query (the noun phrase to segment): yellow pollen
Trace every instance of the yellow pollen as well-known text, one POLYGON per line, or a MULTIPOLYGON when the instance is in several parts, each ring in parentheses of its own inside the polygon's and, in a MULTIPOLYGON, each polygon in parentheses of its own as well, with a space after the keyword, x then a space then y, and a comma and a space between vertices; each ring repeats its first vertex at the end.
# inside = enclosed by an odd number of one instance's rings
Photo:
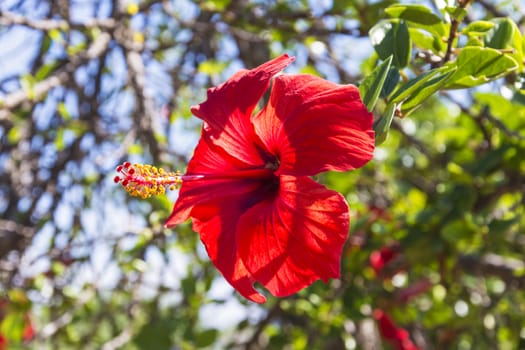
POLYGON ((117 167, 116 171, 120 174, 114 177, 114 182, 122 185, 131 196, 139 197, 144 199, 157 195, 162 195, 166 193, 166 188, 173 190, 180 188, 182 184, 182 176, 179 171, 173 172, 169 172, 151 165, 125 162, 117 167))

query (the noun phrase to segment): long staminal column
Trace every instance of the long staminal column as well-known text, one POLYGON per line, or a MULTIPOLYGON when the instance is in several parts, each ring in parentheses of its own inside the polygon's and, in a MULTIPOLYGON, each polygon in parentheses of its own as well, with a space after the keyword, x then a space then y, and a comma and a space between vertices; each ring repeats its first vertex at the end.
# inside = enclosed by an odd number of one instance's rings
POLYGON ((180 188, 183 181, 189 176, 183 175, 178 171, 174 172, 168 172, 163 169, 151 165, 133 164, 126 162, 117 167, 116 170, 119 175, 115 176, 114 181, 116 183, 120 183, 131 196, 140 197, 144 199, 152 196, 165 194, 166 188, 173 190, 180 188))
POLYGON ((214 174, 182 174, 178 171, 174 172, 168 172, 161 168, 146 164, 141 164, 126 162, 115 168, 118 174, 114 178, 114 183, 120 183, 131 196, 140 197, 144 199, 152 196, 165 194, 167 189, 173 190, 179 189, 184 181, 193 181, 205 179, 209 181, 214 181, 227 179, 234 180, 246 179, 253 180, 260 180, 269 179, 275 177, 274 170, 265 168, 256 168, 230 171, 214 174))

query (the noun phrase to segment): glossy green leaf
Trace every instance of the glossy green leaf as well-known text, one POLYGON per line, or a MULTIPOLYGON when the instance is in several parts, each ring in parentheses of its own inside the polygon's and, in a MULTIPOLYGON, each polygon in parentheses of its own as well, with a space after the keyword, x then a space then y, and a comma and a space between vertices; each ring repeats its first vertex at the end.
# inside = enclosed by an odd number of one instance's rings
POLYGON ((446 35, 446 28, 441 17, 432 12, 432 10, 427 7, 422 5, 406 4, 396 4, 385 9, 385 12, 392 17, 402 19, 417 27, 427 30, 440 36, 446 35))
POLYGON ((418 23, 430 25, 438 23, 442 21, 440 17, 433 13, 428 7, 421 5, 410 5, 396 4, 385 9, 385 12, 392 17, 399 18, 406 20, 411 21, 418 23))
POLYGON ((395 67, 390 67, 388 74, 383 85, 383 89, 381 90, 380 97, 385 98, 387 98, 394 90, 398 84, 400 80, 400 75, 399 70, 395 67))
POLYGON ((394 117, 397 106, 395 103, 389 105, 384 114, 374 125, 375 137, 375 142, 376 146, 380 145, 386 140, 391 124, 393 117, 394 117))
POLYGON ((454 68, 450 69, 447 68, 442 70, 439 74, 431 78, 426 80, 415 89, 412 94, 405 99, 401 106, 401 111, 405 114, 407 114, 416 108, 428 98, 437 92, 437 91, 445 86, 449 78, 453 75, 455 70, 454 68))
POLYGON ((490 21, 495 24, 493 28, 486 33, 485 39, 485 46, 497 49, 506 50, 508 55, 512 56, 520 66, 521 70, 523 69, 524 52, 523 45, 523 37, 517 25, 509 18, 498 18, 490 21))
POLYGON ((393 59, 392 64, 399 68, 403 68, 408 64, 411 53, 411 42, 408 27, 405 21, 393 20, 389 20, 380 22, 370 30, 369 36, 376 51, 381 59, 385 60, 392 55, 393 59))
POLYGON ((379 65, 371 74, 366 77, 359 87, 360 93, 362 97, 364 103, 367 108, 370 112, 372 111, 382 90, 392 62, 392 56, 389 56, 386 60, 379 65))
POLYGON ((440 82, 445 82, 449 77, 450 72, 454 71, 455 67, 444 67, 432 70, 431 70, 411 80, 399 88, 390 99, 390 102, 397 103, 403 103, 410 99, 414 99, 419 92, 427 94, 429 89, 433 87, 439 86, 440 82))
POLYGON ((458 56, 456 61, 452 65, 457 67, 457 70, 448 83, 446 88, 466 88, 480 85, 501 77, 511 72, 516 70, 519 66, 515 59, 508 54, 504 54, 497 50, 489 48, 476 47, 472 46, 463 48, 458 56))

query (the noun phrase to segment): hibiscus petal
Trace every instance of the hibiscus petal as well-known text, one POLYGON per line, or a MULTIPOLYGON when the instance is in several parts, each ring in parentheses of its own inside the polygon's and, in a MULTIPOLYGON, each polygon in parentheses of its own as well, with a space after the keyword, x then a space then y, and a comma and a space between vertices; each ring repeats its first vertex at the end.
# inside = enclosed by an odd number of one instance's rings
POLYGON ((236 241, 236 229, 238 221, 244 211, 252 205, 252 203, 265 195, 261 181, 242 178, 235 179, 227 178, 213 178, 200 181, 191 181, 184 183, 172 213, 166 224, 168 228, 184 221, 191 215, 193 222, 193 231, 198 232, 211 260, 227 281, 246 298, 258 303, 263 303, 266 299, 253 288, 253 279, 247 271, 238 256, 236 241))
POLYGON ((189 163, 185 177, 199 176, 203 176, 202 179, 196 179, 184 180, 179 192, 179 196, 175 204, 172 212, 165 225, 167 227, 172 227, 187 220, 191 214, 192 209, 196 206, 214 204, 222 205, 226 197, 231 201, 235 201, 236 196, 249 195, 255 198, 261 186, 261 180, 248 177, 236 176, 238 177, 228 177, 227 174, 236 173, 242 171, 249 175, 248 169, 244 169, 245 164, 225 153, 222 149, 211 144, 206 139, 201 138, 189 163))
POLYGON ((226 209, 221 209, 217 214, 211 216, 207 215, 205 220, 193 219, 193 229, 200 234, 201 241, 203 242, 210 258, 216 267, 224 277, 241 295, 250 300, 259 303, 264 303, 266 298, 255 290, 253 279, 246 269, 242 261, 239 257, 235 237, 235 230, 239 216, 237 212, 233 212, 226 209))
POLYGON ((201 139, 195 150, 195 154, 189 164, 186 176, 204 175, 205 177, 184 181, 173 210, 165 225, 171 227, 185 221, 191 216, 193 220, 193 230, 198 232, 211 260, 228 282, 246 298, 258 303, 263 303, 266 299, 255 290, 253 286, 254 280, 245 268, 238 256, 235 238, 237 222, 244 211, 267 194, 267 187, 265 179, 251 178, 242 174, 251 174, 249 169, 242 169, 243 163, 225 153, 223 150, 208 143, 205 139, 201 139), (220 175, 237 174, 232 177, 220 175))
POLYGON ((208 90, 206 101, 191 108, 192 113, 205 121, 203 135, 216 145, 221 147, 234 157, 248 164, 256 166, 264 165, 264 161, 261 161, 261 153, 257 146, 260 142, 254 133, 250 118, 256 105, 268 88, 272 77, 292 62, 295 58, 283 55, 277 58, 267 62, 254 69, 239 72, 223 84, 208 90))
POLYGON ((374 151, 374 133, 372 129, 373 117, 362 103, 357 87, 350 85, 338 85, 314 76, 302 74, 303 75, 280 75, 274 79, 270 100, 266 107, 252 119, 256 133, 269 151, 281 160, 279 173, 300 176, 313 175, 326 170, 345 171, 361 167, 371 159, 374 151))
POLYGON ((348 233, 349 217, 347 203, 339 193, 330 190, 306 177, 297 177, 282 175, 280 179, 279 193, 275 197, 261 201, 249 209, 242 217, 238 224, 237 233, 237 245, 241 259, 255 280, 261 283, 275 296, 286 296, 294 293, 319 279, 339 278, 340 260, 342 249, 348 233))
POLYGON ((192 181, 184 183, 172 213, 166 223, 168 228, 184 221, 191 215, 193 222, 193 230, 199 233, 201 240, 204 244, 211 260, 228 282, 246 298, 258 303, 263 303, 266 299, 253 288, 253 279, 247 271, 238 256, 236 241, 236 229, 238 221, 244 211, 252 205, 253 201, 264 196, 264 191, 260 180, 217 178, 200 181, 192 181))
POLYGON ((238 205, 245 209, 266 195, 271 186, 267 180, 273 176, 271 169, 256 169, 233 157, 227 153, 221 148, 212 144, 208 139, 201 138, 188 165, 186 173, 183 177, 183 183, 179 191, 179 195, 172 212, 164 226, 172 227, 187 220, 192 214, 192 209, 196 206, 212 203, 221 206, 226 199, 230 202, 239 202, 238 205), (246 196, 246 198, 237 199, 238 196, 246 196))

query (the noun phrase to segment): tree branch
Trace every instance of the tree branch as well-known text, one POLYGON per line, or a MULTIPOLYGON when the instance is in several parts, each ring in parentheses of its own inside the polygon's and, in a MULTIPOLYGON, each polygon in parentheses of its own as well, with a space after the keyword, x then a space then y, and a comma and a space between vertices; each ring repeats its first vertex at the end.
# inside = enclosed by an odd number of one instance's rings
POLYGON ((66 65, 64 69, 57 72, 48 78, 36 84, 31 90, 27 91, 22 90, 16 91, 5 96, 0 102, 0 121, 11 119, 11 111, 25 103, 34 103, 42 100, 51 89, 65 84, 71 77, 76 68, 92 59, 97 58, 103 54, 107 49, 111 39, 111 35, 106 32, 102 32, 96 39, 87 50, 75 56, 70 58, 71 63, 66 65))
POLYGON ((481 257, 474 255, 463 255, 458 258, 458 264, 461 270, 471 273, 484 276, 492 275, 500 278, 509 286, 514 286, 520 289, 525 287, 525 276, 521 276, 519 272, 525 270, 525 263, 519 260, 501 256, 494 254, 487 254, 481 257))
POLYGON ((115 20, 111 18, 103 19, 92 18, 82 23, 71 23, 62 19, 43 19, 33 20, 21 15, 7 11, 0 11, 0 25, 6 26, 19 25, 25 26, 37 30, 43 31, 60 30, 67 31, 71 29, 80 29, 78 30, 93 28, 99 28, 103 30, 111 30, 115 28, 116 24, 115 20))
MULTIPOLYGON (((447 49, 444 57, 442 62, 443 64, 449 61, 451 57, 452 53, 452 49, 453 43, 456 37, 458 28, 460 23, 457 19, 453 18, 451 22, 450 30, 449 35, 447 42, 447 49)), ((459 7, 464 9, 468 5, 471 0, 458 0, 459 6, 459 7)))

